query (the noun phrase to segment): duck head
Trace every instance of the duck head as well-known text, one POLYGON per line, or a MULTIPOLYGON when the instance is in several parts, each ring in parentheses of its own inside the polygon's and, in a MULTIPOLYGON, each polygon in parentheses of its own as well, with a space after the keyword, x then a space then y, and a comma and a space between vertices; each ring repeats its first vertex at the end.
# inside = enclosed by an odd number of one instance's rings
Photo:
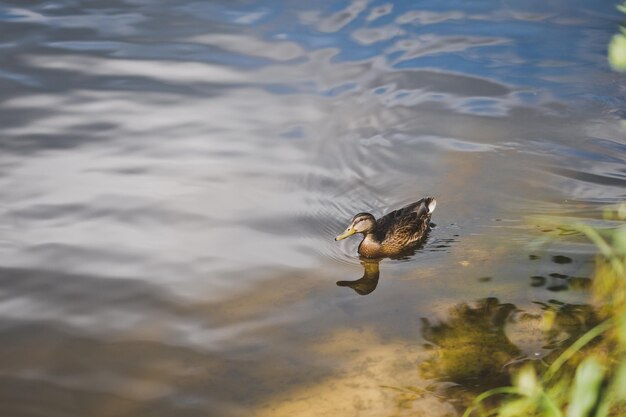
POLYGON ((353 217, 350 224, 343 233, 336 237, 334 241, 339 241, 357 233, 361 233, 365 235, 374 231, 376 227, 376 220, 372 214, 368 213, 359 213, 353 217))

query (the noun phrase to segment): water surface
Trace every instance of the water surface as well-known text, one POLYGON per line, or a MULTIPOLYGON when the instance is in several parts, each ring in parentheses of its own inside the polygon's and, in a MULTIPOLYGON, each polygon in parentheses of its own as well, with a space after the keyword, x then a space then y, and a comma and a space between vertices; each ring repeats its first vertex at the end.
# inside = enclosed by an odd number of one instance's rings
POLYGON ((508 380, 506 369, 524 361, 547 358, 563 343, 595 322, 594 311, 587 303, 593 248, 578 240, 540 245, 547 229, 528 218, 555 214, 598 221, 601 211, 625 199, 624 77, 611 72, 605 61, 606 45, 622 19, 610 2, 408 1, 297 2, 91 1, 43 2, 8 1, 0 5, 0 110, 0 411, 5 416, 314 416, 455 415, 475 392, 508 380), (377 216, 427 195, 437 196, 434 227, 423 247, 409 258, 380 263, 377 282, 360 292, 335 283, 364 277, 364 268, 356 254, 358 239, 333 242, 355 212, 370 211, 377 216), (550 310, 557 318, 549 332, 540 325, 543 312, 550 310))

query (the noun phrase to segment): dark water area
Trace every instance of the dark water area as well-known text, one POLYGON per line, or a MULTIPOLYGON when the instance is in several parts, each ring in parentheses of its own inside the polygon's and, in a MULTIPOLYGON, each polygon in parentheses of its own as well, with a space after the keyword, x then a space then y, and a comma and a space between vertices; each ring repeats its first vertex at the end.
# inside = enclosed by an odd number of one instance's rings
POLYGON ((623 19, 610 1, 318 1, 16 1, 0 2, 0 416, 454 416, 476 392, 508 381, 508 369, 528 360, 549 360, 561 346, 597 321, 589 297, 594 248, 580 239, 546 240, 551 229, 532 219, 558 215, 600 224, 602 211, 626 198, 626 133, 620 119, 626 118, 626 78, 608 69, 605 46, 623 19), (357 257, 358 238, 333 241, 356 212, 369 211, 377 216, 428 195, 438 198, 431 233, 414 255, 370 264, 357 257), (542 318, 548 310, 553 318, 548 329, 542 318))

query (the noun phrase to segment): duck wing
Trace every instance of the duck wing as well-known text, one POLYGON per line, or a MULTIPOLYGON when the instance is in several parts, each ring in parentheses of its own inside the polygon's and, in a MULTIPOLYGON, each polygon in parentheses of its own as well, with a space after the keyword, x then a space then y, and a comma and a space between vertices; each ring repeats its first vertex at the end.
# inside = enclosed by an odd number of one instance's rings
POLYGON ((391 243, 397 245, 405 245, 421 238, 428 226, 430 217, 435 207, 436 203, 435 199, 431 197, 427 197, 406 206, 402 208, 391 212, 381 218, 377 222, 377 229, 380 241, 391 243))

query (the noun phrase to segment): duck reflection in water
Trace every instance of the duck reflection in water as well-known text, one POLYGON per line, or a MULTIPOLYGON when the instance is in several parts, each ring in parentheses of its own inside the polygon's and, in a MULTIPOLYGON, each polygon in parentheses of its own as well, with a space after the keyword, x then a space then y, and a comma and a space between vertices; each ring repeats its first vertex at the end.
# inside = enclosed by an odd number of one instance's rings
POLYGON ((365 258, 361 258, 361 264, 364 269, 364 274, 360 279, 351 281, 338 281, 336 285, 351 288, 360 295, 366 295, 372 292, 376 289, 379 279, 380 274, 379 267, 380 259, 376 259, 374 260, 365 258))
POLYGON ((414 254, 424 241, 430 229, 430 220, 436 205, 436 200, 432 197, 427 197, 391 212, 377 220, 371 213, 359 213, 353 217, 350 224, 343 233, 334 239, 339 241, 357 233, 364 234, 363 239, 359 245, 358 250, 364 270, 364 274, 362 278, 352 281, 339 281, 336 285, 350 287, 362 296, 368 294, 376 289, 380 275, 379 264, 383 258, 406 258, 414 254))

